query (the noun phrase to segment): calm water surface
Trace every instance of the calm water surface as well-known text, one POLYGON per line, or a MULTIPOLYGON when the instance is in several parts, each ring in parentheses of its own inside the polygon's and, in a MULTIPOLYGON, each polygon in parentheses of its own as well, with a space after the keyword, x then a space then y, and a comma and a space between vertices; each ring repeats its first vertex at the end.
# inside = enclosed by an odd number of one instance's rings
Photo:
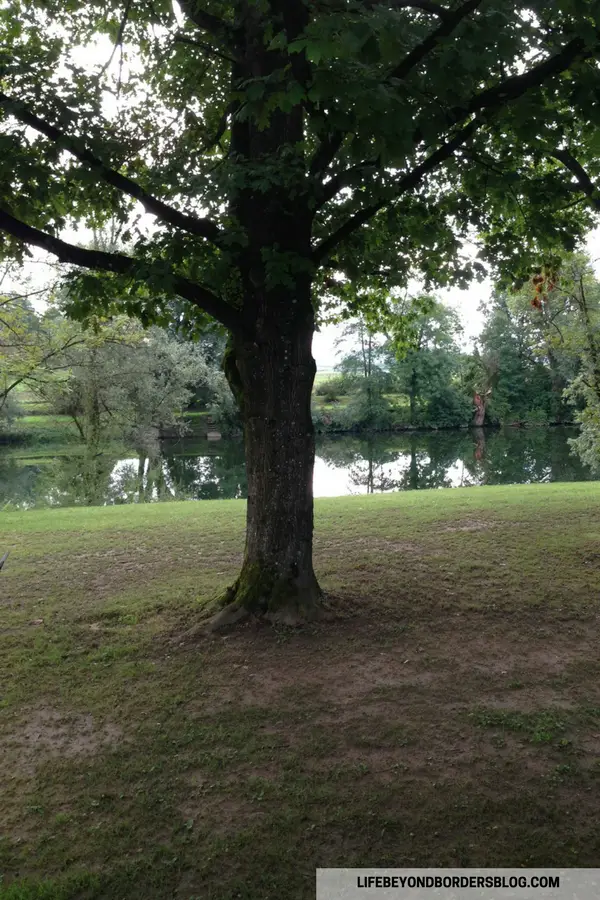
MULTIPOLYGON (((566 440, 577 435, 575 428, 531 428, 523 429, 429 432, 363 437, 342 436, 318 439, 314 479, 314 496, 333 496, 388 491, 451 488, 471 485, 595 480, 593 475, 572 452, 566 440)), ((33 448, 0 447, 0 508, 90 505, 99 505, 181 499, 246 498, 247 492, 242 441, 227 439, 217 441, 195 438, 164 442, 157 458, 119 458, 107 453, 87 462, 80 453, 65 451, 50 457, 33 448)))

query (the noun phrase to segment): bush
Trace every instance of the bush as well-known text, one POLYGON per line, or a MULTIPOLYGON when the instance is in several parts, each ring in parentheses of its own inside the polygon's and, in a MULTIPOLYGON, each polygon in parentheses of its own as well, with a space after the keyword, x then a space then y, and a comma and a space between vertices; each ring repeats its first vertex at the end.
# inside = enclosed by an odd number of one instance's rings
POLYGON ((379 393, 372 392, 370 395, 364 388, 352 395, 345 409, 340 411, 339 418, 340 424, 349 430, 392 430, 394 422, 394 411, 388 400, 379 393))
POLYGON ((526 417, 527 423, 533 425, 547 425, 549 421, 549 416, 546 410, 538 407, 529 411, 526 417))
POLYGON ((468 425, 472 418, 472 401, 463 394, 451 388, 441 391, 430 399, 422 415, 423 425, 440 427, 444 428, 468 425))
POLYGON ((323 398, 326 403, 332 403, 338 401, 340 397, 348 394, 348 385, 345 379, 340 376, 336 376, 329 379, 318 382, 315 388, 315 394, 323 398))

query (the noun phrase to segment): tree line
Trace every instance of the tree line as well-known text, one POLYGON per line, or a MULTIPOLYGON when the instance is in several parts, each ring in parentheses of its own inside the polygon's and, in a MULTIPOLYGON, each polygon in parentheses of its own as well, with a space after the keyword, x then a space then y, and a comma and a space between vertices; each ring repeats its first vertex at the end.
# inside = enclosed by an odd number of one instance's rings
MULTIPOLYGON (((324 403, 315 418, 320 430, 382 430, 408 426, 426 428, 514 425, 580 424, 582 435, 577 446, 590 448, 598 442, 600 390, 600 286, 589 259, 582 254, 567 256, 542 301, 537 286, 548 282, 541 270, 516 290, 497 285, 484 307, 484 325, 470 354, 461 349, 462 325, 457 313, 436 299, 413 322, 410 344, 399 353, 393 336, 376 331, 362 318, 347 326, 340 340, 353 342, 353 348, 342 357, 335 376, 318 384, 316 391, 324 403)), ((591 448, 586 456, 589 463, 593 455, 591 448)))
MULTIPOLYGON (((595 465, 600 443, 600 286, 589 259, 581 253, 567 257, 551 281, 541 270, 517 289, 509 290, 498 284, 484 307, 484 325, 471 353, 462 349, 463 326, 457 312, 431 296, 406 326, 404 307, 398 302, 397 319, 403 326, 401 342, 394 331, 380 332, 362 316, 346 324, 337 345, 347 347, 334 376, 318 383, 313 400, 313 419, 319 432, 383 431, 406 428, 463 428, 471 426, 579 424, 580 436, 573 442, 587 464, 595 465)), ((185 413, 193 405, 209 412, 211 421, 225 433, 241 430, 241 414, 222 370, 226 336, 216 328, 191 339, 178 330, 174 313, 171 327, 143 326, 139 320, 122 315, 93 318, 86 327, 65 317, 59 294, 42 314, 35 311, 29 296, 6 295, 0 298, 0 432, 18 419, 20 389, 24 388, 53 414, 66 417, 92 457, 118 442, 144 457, 156 457, 160 436, 186 433, 185 413)))

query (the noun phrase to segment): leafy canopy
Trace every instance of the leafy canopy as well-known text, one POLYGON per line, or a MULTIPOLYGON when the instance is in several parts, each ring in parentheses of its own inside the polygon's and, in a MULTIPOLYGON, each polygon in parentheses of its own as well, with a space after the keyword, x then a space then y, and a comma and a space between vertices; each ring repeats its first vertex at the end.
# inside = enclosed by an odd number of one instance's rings
POLYGON ((428 286, 467 282, 486 260, 508 279, 522 278, 535 259, 574 247, 600 206, 599 103, 600 3, 595 0, 467 0, 442 4, 426 0, 157 0, 147 4, 128 0, 0 0, 0 226, 3 256, 24 260, 28 247, 39 246, 75 267, 71 313, 112 312, 117 295, 120 310, 161 325, 170 320, 169 299, 176 295, 185 302, 184 321, 194 330, 211 316, 231 330, 252 329, 259 313, 255 293, 283 285, 292 295, 299 281, 310 277, 321 316, 343 304, 349 314, 387 315, 387 293, 418 276, 428 286), (64 237, 69 226, 100 227, 110 219, 120 224, 120 251, 86 250, 64 237), (461 242, 469 236, 479 242, 479 260, 461 254, 461 242))

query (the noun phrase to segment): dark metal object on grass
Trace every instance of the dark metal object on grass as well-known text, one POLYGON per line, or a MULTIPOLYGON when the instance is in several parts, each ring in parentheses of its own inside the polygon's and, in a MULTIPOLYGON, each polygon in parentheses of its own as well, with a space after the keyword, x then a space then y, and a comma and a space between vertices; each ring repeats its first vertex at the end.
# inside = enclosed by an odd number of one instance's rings
POLYGON ((0 557, 0 570, 1 570, 9 554, 9 551, 7 551, 1 559, 0 557))

